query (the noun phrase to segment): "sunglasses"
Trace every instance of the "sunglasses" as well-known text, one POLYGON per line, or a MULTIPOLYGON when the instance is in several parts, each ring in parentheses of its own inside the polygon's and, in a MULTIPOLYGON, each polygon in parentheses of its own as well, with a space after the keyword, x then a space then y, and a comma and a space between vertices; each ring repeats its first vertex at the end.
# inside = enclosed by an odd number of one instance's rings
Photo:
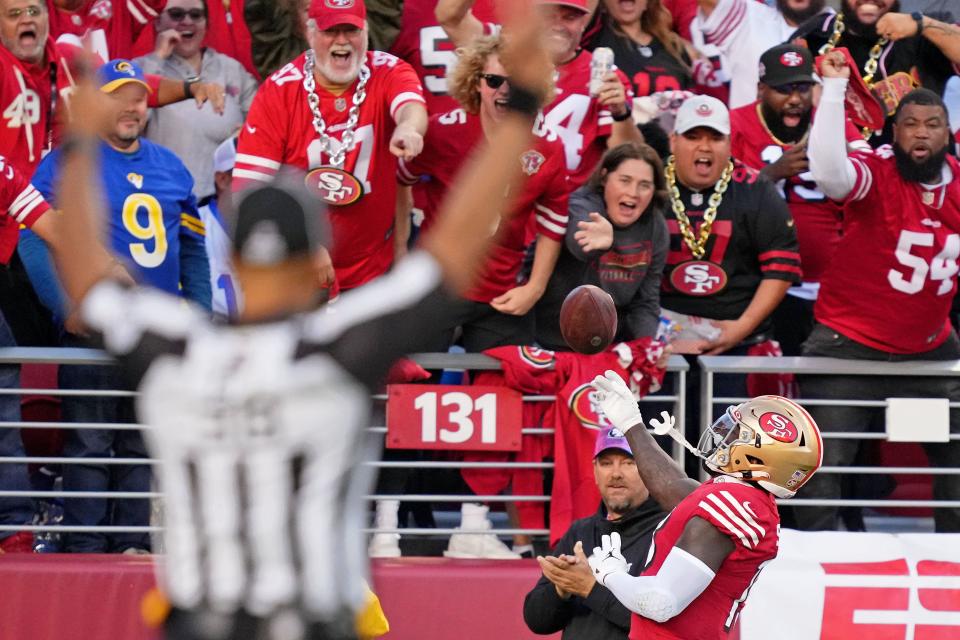
POLYGON ((509 82, 509 77, 496 74, 482 74, 481 77, 489 88, 493 90, 499 89, 505 82, 509 82))
POLYGON ((169 18, 177 22, 183 21, 185 17, 189 17, 193 22, 198 22, 206 19, 206 14, 205 10, 196 8, 187 10, 187 9, 174 7, 165 10, 165 12, 169 18))
POLYGON ((25 14, 30 17, 34 18, 40 16, 43 12, 43 8, 34 5, 23 8, 14 8, 6 12, 5 16, 11 20, 18 20, 21 16, 25 14))
POLYGON ((805 95, 811 92, 813 85, 812 83, 804 82, 797 82, 788 84, 775 86, 772 88, 777 92, 783 95, 790 95, 795 92, 805 95))

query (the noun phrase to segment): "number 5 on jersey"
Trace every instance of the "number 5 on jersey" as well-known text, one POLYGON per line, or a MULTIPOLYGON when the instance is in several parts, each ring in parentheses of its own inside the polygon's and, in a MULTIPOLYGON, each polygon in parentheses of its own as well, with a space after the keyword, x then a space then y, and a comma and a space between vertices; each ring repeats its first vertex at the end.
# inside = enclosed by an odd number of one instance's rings
POLYGON ((943 247, 929 263, 920 255, 917 249, 935 246, 935 233, 902 230, 899 239, 895 253, 896 260, 907 269, 902 271, 892 267, 888 273, 888 282, 896 290, 909 295, 917 294, 923 289, 928 276, 931 281, 940 282, 937 292, 938 296, 946 295, 954 291, 954 279, 960 269, 957 259, 960 254, 960 234, 950 234, 945 237, 943 247))

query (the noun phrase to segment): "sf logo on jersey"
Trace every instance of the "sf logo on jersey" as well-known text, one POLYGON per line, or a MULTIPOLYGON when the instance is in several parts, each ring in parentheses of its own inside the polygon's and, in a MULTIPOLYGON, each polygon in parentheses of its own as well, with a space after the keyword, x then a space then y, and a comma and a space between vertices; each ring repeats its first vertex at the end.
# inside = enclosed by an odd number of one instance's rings
POLYGON ((586 383, 576 388, 570 396, 568 402, 570 409, 584 427, 592 429, 605 429, 612 426, 603 411, 597 397, 598 393, 593 387, 591 383, 586 383))
POLYGON ((328 204, 334 206, 342 206, 354 203, 363 195, 363 188, 359 181, 348 172, 332 167, 320 167, 308 173, 304 180, 309 191, 328 204))
POLYGON ((721 267, 711 262, 703 261, 688 261, 677 266, 672 272, 670 276, 671 285, 677 290, 691 296, 706 296, 715 294, 724 289, 727 283, 727 275, 721 267))

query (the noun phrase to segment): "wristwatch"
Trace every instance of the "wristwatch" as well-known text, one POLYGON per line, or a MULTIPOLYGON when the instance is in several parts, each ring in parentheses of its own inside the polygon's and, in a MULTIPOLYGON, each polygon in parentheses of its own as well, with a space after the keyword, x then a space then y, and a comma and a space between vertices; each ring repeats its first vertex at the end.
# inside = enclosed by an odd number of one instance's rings
POLYGON ((191 76, 184 80, 183 85, 184 98, 187 99, 193 97, 190 87, 194 84, 201 82, 201 78, 198 76, 191 76))
POLYGON ((924 27, 923 22, 924 16, 921 12, 915 11, 910 14, 912 18, 913 18, 917 25, 917 36, 921 35, 924 27))

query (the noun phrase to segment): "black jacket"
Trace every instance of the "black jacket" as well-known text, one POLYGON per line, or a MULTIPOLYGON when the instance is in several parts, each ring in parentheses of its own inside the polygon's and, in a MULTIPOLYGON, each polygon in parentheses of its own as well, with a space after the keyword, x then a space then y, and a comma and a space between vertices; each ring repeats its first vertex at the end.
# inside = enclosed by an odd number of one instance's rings
MULTIPOLYGON (((627 640, 631 622, 630 611, 617 600, 615 596, 598 582, 585 599, 575 595, 564 601, 558 596, 553 584, 542 575, 538 582, 525 598, 523 613, 525 622, 532 632, 545 635, 563 630, 562 640, 627 640)), ((600 545, 601 536, 616 531, 620 533, 622 541, 622 552, 627 561, 632 563, 630 573, 637 576, 644 566, 654 529, 667 514, 653 499, 648 499, 635 510, 617 521, 606 520, 606 510, 602 504, 596 514, 574 522, 553 550, 553 555, 567 554, 573 555, 575 542, 582 541, 585 554, 589 556, 593 548, 600 545)))

